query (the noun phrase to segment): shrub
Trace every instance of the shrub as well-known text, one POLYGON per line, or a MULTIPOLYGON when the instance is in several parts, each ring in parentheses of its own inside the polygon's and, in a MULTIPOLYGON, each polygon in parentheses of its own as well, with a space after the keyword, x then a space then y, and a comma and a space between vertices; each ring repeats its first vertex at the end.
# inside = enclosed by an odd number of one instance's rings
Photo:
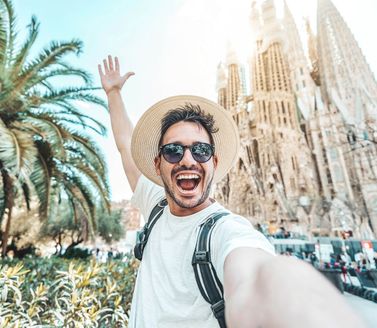
POLYGON ((127 327, 128 316, 138 263, 128 255, 124 258, 119 260, 112 260, 105 263, 99 263, 93 260, 70 260, 59 258, 37 258, 27 259, 23 262, 3 261, 0 267, 0 327, 127 327))

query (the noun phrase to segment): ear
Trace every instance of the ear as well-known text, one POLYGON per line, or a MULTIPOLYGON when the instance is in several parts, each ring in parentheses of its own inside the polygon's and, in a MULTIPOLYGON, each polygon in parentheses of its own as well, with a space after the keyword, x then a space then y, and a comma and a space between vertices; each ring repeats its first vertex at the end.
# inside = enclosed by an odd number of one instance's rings
POLYGON ((218 159, 217 155, 213 155, 213 161, 214 169, 216 169, 218 164, 218 159))
POLYGON ((161 158, 160 156, 156 156, 154 159, 155 169, 157 175, 160 176, 160 170, 161 158))

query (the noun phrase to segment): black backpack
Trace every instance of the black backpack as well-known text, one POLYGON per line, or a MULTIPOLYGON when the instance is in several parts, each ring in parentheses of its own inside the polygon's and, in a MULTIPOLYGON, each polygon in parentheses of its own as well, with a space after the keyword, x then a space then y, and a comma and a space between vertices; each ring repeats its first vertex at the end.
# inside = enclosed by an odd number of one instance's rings
MULTIPOLYGON (((211 262, 210 249, 210 240, 213 229, 217 221, 224 216, 229 214, 226 212, 215 212, 208 217, 199 227, 198 235, 192 261, 196 281, 202 296, 211 306, 212 312, 218 321, 221 328, 226 328, 225 317, 225 307, 223 295, 223 287, 217 275, 214 267, 211 262)), ((166 199, 162 199, 153 209, 146 224, 140 232, 139 232, 134 250, 135 257, 141 261, 142 260, 143 252, 153 227, 162 214, 163 211, 167 203, 166 199)))

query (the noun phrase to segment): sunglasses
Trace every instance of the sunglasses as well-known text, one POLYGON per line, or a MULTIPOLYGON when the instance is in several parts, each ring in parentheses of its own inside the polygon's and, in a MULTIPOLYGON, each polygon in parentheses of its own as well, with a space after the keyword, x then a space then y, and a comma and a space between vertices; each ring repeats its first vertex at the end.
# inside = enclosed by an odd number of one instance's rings
POLYGON ((214 146, 210 144, 206 143, 199 142, 189 146, 185 146, 180 144, 174 143, 167 144, 160 147, 159 152, 164 158, 167 162, 172 163, 177 163, 181 161, 184 155, 185 149, 189 149, 194 160, 200 163, 204 163, 208 161, 212 157, 214 153, 214 146))

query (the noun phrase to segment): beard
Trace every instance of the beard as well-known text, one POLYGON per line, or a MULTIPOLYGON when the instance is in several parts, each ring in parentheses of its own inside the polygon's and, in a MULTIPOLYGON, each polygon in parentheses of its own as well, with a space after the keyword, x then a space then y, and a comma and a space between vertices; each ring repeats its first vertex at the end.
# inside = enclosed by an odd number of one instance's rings
POLYGON ((162 175, 161 177, 162 181, 164 185, 164 188, 166 193, 178 206, 182 208, 189 209, 194 208, 202 204, 208 199, 210 192, 212 184, 213 178, 213 174, 212 176, 204 190, 204 191, 199 199, 193 203, 186 202, 181 200, 177 197, 176 196, 173 190, 173 188, 169 187, 169 186, 162 175))

